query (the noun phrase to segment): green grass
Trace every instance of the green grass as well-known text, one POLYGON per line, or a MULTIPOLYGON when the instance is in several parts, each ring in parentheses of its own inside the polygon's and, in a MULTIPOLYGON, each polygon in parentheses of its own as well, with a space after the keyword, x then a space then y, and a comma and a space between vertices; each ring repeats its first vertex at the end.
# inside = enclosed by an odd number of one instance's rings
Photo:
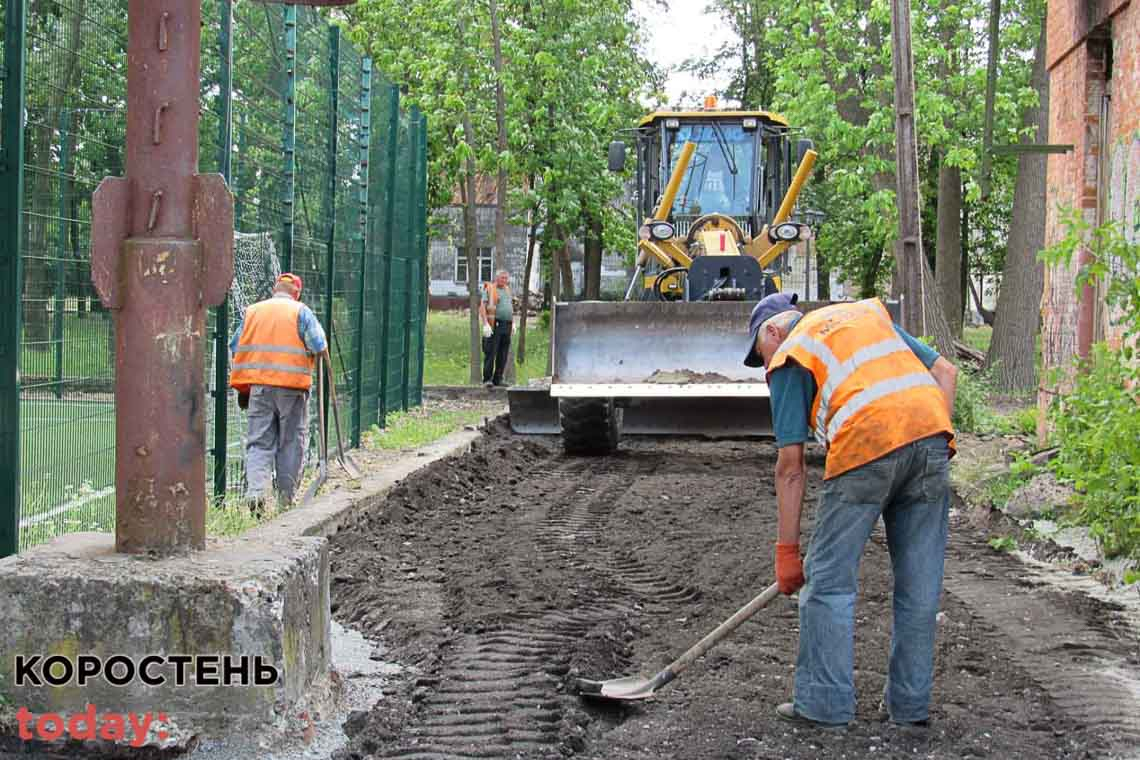
POLYGON ((403 412, 396 412, 389 414, 385 429, 374 426, 364 433, 362 443, 365 448, 389 450, 401 450, 414 448, 425 445, 441 438, 467 425, 481 422, 486 415, 484 410, 431 410, 420 407, 403 412))
POLYGON ((993 329, 989 326, 984 325, 977 327, 965 327, 963 331, 963 342, 970 347, 983 352, 987 352, 991 342, 993 329))
MULTIPOLYGON (((470 383, 469 344, 469 320, 467 311, 430 311, 427 319, 424 385, 466 385, 470 383)), ((536 317, 528 319, 527 342, 527 361, 525 365, 516 365, 517 383, 524 384, 531 379, 545 376, 549 349, 549 330, 540 326, 540 319, 536 317)), ((513 346, 517 349, 518 330, 512 338, 513 346)))
POLYGON ((207 510, 206 536, 236 536, 264 521, 254 516, 242 498, 236 496, 232 496, 220 503, 212 503, 207 510))
MULTIPOLYGON (((110 380, 113 376, 113 347, 110 341, 110 318, 104 313, 89 314, 82 319, 73 313, 64 314, 63 325, 63 377, 68 378, 96 378, 110 380)), ((21 372, 24 377, 47 378, 55 377, 57 370, 55 344, 49 342, 30 346, 26 343, 22 346, 21 361, 21 372)), ((52 327, 49 314, 49 332, 52 327)))
MULTIPOLYGON (((114 482, 115 478, 115 411, 111 400, 56 399, 45 396, 21 399, 20 429, 21 546, 27 547, 47 541, 61 534, 79 531, 113 531, 115 512, 114 482)), ((243 424, 231 416, 229 431, 231 461, 240 461, 243 424)), ((213 427, 207 425, 207 439, 212 445, 213 427)))

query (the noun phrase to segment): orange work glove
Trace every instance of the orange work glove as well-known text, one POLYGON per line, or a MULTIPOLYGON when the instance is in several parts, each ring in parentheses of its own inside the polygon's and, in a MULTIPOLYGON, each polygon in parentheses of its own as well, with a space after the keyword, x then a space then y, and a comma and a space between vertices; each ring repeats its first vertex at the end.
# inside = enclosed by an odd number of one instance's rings
POLYGON ((799 544, 776 543, 776 579, 780 592, 786 595, 792 595, 801 588, 805 582, 799 544))

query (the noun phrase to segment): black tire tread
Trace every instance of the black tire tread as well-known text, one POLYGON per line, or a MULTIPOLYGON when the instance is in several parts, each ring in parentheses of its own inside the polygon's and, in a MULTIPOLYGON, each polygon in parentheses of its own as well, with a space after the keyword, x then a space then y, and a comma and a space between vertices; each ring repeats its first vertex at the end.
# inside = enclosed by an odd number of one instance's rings
POLYGON ((617 449, 620 438, 620 410, 615 407, 612 399, 598 398, 573 398, 560 400, 559 411, 564 451, 568 454, 586 456, 604 456, 612 453, 617 449))

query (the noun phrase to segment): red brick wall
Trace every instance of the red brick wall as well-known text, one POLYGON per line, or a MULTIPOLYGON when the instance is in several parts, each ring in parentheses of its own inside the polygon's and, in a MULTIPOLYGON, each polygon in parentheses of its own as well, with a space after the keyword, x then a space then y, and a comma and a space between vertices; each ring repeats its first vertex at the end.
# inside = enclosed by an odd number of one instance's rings
MULTIPOLYGON (((1140 239, 1140 0, 1051 0, 1048 7, 1047 37, 1050 78, 1050 143, 1074 145, 1071 153, 1049 156, 1047 178, 1046 246, 1056 242, 1067 233, 1063 221, 1068 209, 1079 209, 1090 224, 1096 221, 1099 200, 1110 218, 1120 220, 1133 240, 1140 239), (1110 78, 1111 92, 1104 178, 1098 176, 1101 165, 1101 109, 1106 77, 1110 78), (1102 52, 1106 44, 1089 38, 1090 31, 1104 28, 1105 21, 1110 24, 1112 43, 1112 72, 1106 72, 1102 52)), ((1040 403, 1047 404, 1056 389, 1047 387, 1048 369, 1070 366, 1078 348, 1079 299, 1074 289, 1078 262, 1047 268, 1042 303, 1042 348, 1044 368, 1040 403)), ((1102 302, 1096 304, 1105 338, 1114 343, 1120 338, 1102 302)))
MULTIPOLYGON (((1110 139, 1108 149, 1107 216, 1122 223, 1125 234, 1132 243, 1140 242, 1140 0, 1136 0, 1121 11, 1111 20, 1114 40, 1114 58, 1111 82, 1110 139)), ((1106 310, 1103 315, 1106 340, 1117 345, 1122 337, 1122 328, 1106 310)))

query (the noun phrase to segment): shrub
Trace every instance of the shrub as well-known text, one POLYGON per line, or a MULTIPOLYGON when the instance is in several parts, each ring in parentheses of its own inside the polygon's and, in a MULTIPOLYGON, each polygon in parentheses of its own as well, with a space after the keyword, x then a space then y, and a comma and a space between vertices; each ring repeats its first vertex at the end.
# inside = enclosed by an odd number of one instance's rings
POLYGON ((1053 264, 1067 262, 1084 245, 1094 254, 1091 263, 1081 268, 1076 287, 1098 282, 1104 290, 1111 312, 1123 328, 1123 347, 1116 351, 1101 343, 1094 347, 1091 360, 1079 368, 1072 390, 1060 398, 1049 412, 1060 454, 1050 465, 1056 475, 1073 483, 1078 493, 1079 520, 1088 525, 1108 556, 1127 555, 1140 558, 1140 407, 1137 396, 1140 385, 1140 367, 1133 350, 1140 337, 1140 244, 1128 242, 1117 224, 1112 222, 1094 229, 1075 214, 1069 217, 1067 237, 1042 253, 1042 258, 1053 264))
POLYGON ((980 434, 997 432, 999 428, 999 419, 988 405, 987 398, 991 391, 990 377, 984 373, 963 369, 958 373, 953 422, 956 431, 980 434))
POLYGON ((1134 391, 1128 389, 1128 383, 1136 380, 1136 369, 1129 366, 1123 353, 1109 350, 1104 344, 1098 344, 1087 370, 1077 377, 1074 388, 1055 405, 1050 417, 1060 449, 1050 468, 1061 478, 1071 482, 1078 491, 1079 518, 1101 543, 1107 556, 1126 554, 1140 557, 1140 416, 1134 391))

